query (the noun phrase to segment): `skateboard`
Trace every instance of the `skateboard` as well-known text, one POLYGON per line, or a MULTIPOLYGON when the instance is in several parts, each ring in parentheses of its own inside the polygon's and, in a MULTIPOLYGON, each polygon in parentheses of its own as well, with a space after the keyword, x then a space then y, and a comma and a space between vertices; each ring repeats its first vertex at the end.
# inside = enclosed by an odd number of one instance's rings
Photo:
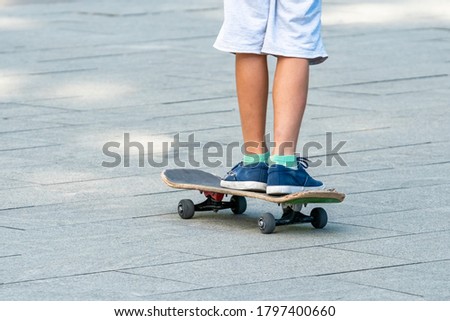
POLYGON ((276 226, 304 223, 311 223, 314 228, 321 229, 326 226, 328 219, 327 213, 322 207, 316 207, 311 210, 310 215, 306 215, 300 212, 303 207, 310 203, 339 203, 344 200, 345 194, 337 192, 333 189, 301 192, 279 196, 267 195, 266 193, 225 188, 220 186, 220 177, 204 171, 196 169, 166 169, 161 173, 161 177, 164 183, 173 188, 199 191, 207 198, 202 202, 195 205, 191 199, 183 199, 178 202, 178 213, 181 218, 186 219, 190 219, 194 216, 195 212, 206 211, 212 211, 217 212, 224 209, 230 209, 235 214, 243 214, 247 207, 246 197, 258 199, 279 204, 282 208, 283 213, 281 218, 277 219, 270 213, 265 213, 260 216, 258 220, 258 224, 260 231, 264 234, 269 234, 273 232, 276 226), (223 199, 227 196, 231 196, 228 202, 223 199))

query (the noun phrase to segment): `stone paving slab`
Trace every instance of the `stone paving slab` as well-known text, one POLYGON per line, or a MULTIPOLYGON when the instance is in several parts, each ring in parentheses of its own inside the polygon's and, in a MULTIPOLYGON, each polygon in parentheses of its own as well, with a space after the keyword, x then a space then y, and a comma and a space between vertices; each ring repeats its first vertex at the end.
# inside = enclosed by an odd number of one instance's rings
POLYGON ((437 226, 444 231, 449 229, 449 220, 444 219, 449 210, 449 206, 437 206, 432 208, 423 206, 423 208, 408 208, 385 212, 378 208, 379 212, 373 211, 377 213, 367 214, 362 214, 354 216, 334 216, 333 221, 334 223, 351 224, 359 226, 368 226, 376 228, 392 230, 405 233, 424 233, 434 231, 436 231, 437 226), (418 224, 421 220, 422 224, 418 224))
POLYGON ((447 260, 439 262, 422 263, 398 267, 394 267, 387 269, 381 269, 368 272, 364 271, 346 274, 337 275, 329 278, 356 284, 385 289, 394 292, 412 296, 405 300, 415 299, 420 299, 432 301, 437 300, 448 300, 450 297, 450 293, 449 289, 450 281, 449 277, 442 277, 446 272, 449 262, 447 260))
POLYGON ((259 282, 299 277, 314 276, 327 273, 329 265, 334 265, 334 270, 338 272, 352 270, 375 268, 381 266, 401 264, 406 261, 379 256, 375 257, 361 253, 350 252, 346 253, 347 260, 342 260, 339 252, 323 248, 310 248, 308 249, 298 249, 287 252, 283 251, 272 251, 255 255, 245 255, 244 260, 241 255, 214 259, 207 259, 183 264, 183 270, 178 264, 167 265, 162 269, 155 267, 132 269, 131 272, 138 274, 158 277, 165 275, 177 280, 190 280, 205 287, 217 287, 229 285, 244 284, 249 282, 249 275, 253 275, 252 282, 256 277, 259 282), (320 261, 313 262, 312 257, 322 257, 320 261), (228 273, 233 270, 233 273, 228 273))
MULTIPOLYGON (((312 141, 323 147, 309 149, 310 160, 326 162, 309 169, 312 175, 348 194, 344 203, 326 206, 330 222, 324 230, 315 230, 309 225, 279 227, 273 235, 260 235, 255 223, 262 211, 281 215, 277 205, 249 199, 246 215, 199 213, 190 221, 181 220, 176 213, 177 202, 182 198, 203 199, 198 193, 170 189, 160 181, 161 167, 139 166, 138 149, 132 149, 128 158, 124 158, 124 136, 127 132, 134 143, 154 142, 156 159, 162 160, 162 142, 172 143, 177 133, 184 142, 193 133, 200 146, 193 151, 181 150, 178 156, 190 168, 189 156, 200 162, 200 167, 221 176, 241 158, 237 149, 217 168, 209 168, 203 161, 202 147, 215 141, 225 150, 242 141, 234 81, 234 57, 211 48, 222 21, 222 0, 164 1, 7 0, 0 3, 0 146, 0 300, 449 300, 448 246, 449 206, 448 156, 450 149, 448 134, 450 19, 450 8, 445 0, 324 1, 323 24, 325 43, 331 58, 323 65, 311 68, 309 102, 301 132, 299 150, 312 141), (101 151, 106 142, 118 142, 122 164, 113 168, 102 167, 102 162, 111 160, 101 151), (338 152, 347 165, 325 164, 333 152, 327 148, 327 131, 332 133, 332 146, 346 142, 338 152)), ((269 100, 268 131, 273 127, 272 104, 269 100)), ((169 148, 168 166, 173 167, 176 154, 169 148)), ((273 56, 268 60, 271 76, 276 66, 273 56)))
POLYGON ((447 245, 450 237, 447 229, 440 231, 412 234, 402 236, 394 237, 388 239, 372 241, 363 241, 355 243, 342 245, 333 245, 332 247, 353 251, 368 253, 390 257, 405 259, 415 262, 422 262, 442 260, 448 260, 449 250, 447 245), (415 246, 407 246, 413 244, 415 246))
POLYGON ((226 300, 230 301, 241 300, 258 300, 269 301, 273 300, 302 301, 320 301, 326 298, 331 301, 371 301, 375 300, 392 301, 399 301, 422 300, 422 297, 414 294, 404 293, 389 289, 350 282, 338 280, 331 277, 301 277, 264 282, 255 282, 247 284, 235 285, 197 289, 185 292, 172 292, 157 294, 145 297, 142 299, 155 300, 202 300, 206 297, 213 297, 219 300, 226 300), (278 293, 276 289, 284 289, 278 293))
POLYGON ((166 278, 156 278, 134 275, 127 273, 111 271, 111 272, 98 273, 61 278, 42 280, 31 283, 20 283, 3 285, 4 293, 10 293, 4 296, 0 292, 0 298, 4 300, 37 300, 35 299, 55 301, 56 300, 78 300, 82 301, 91 300, 106 300, 110 301, 121 300, 144 300, 145 296, 154 295, 161 293, 175 291, 190 291, 196 289, 196 286, 185 282, 174 281, 166 278))

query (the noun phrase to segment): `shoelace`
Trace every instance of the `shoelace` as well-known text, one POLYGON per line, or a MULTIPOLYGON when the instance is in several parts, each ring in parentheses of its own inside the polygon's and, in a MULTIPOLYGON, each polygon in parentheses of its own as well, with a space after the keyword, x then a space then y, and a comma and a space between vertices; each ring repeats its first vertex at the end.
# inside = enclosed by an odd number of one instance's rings
POLYGON ((297 157, 297 166, 299 169, 301 165, 304 169, 307 169, 309 166, 309 162, 310 162, 308 158, 304 157, 297 157))
POLYGON ((242 161, 240 162, 236 165, 229 171, 228 170, 227 175, 234 176, 236 176, 236 173, 234 171, 236 168, 244 164, 243 163, 242 161))

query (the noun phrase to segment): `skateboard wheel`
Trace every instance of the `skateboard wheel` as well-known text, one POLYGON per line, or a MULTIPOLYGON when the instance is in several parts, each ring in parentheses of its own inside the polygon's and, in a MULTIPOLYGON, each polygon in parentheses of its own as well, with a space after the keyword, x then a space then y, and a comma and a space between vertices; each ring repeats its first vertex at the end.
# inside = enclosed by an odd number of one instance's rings
POLYGON ((178 205, 178 213, 181 218, 185 219, 189 219, 193 217, 195 212, 195 206, 191 199, 184 199, 180 201, 178 205))
POLYGON ((232 205, 231 209, 234 214, 242 214, 246 211, 247 205, 247 203, 245 197, 239 196, 232 196, 230 200, 230 201, 232 204, 232 205))
POLYGON ((312 217, 312 221, 311 223, 316 229, 320 229, 324 228, 327 224, 328 219, 326 211, 322 208, 318 207, 319 208, 314 208, 311 212, 310 216, 312 217))
POLYGON ((258 221, 258 225, 261 232, 261 233, 266 234, 271 234, 275 229, 276 225, 276 221, 274 217, 271 213, 264 213, 259 219, 258 221))

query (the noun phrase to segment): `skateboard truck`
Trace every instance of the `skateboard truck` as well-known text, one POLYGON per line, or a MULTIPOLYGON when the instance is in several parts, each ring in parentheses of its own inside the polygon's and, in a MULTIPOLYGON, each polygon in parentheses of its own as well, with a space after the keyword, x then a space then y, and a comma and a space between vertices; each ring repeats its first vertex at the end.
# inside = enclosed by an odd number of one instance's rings
POLYGON ((270 213, 265 213, 259 218, 258 223, 260 230, 263 234, 269 234, 274 231, 276 226, 291 225, 293 224, 310 223, 317 229, 321 229, 325 227, 327 223, 328 219, 326 211, 320 207, 315 208, 312 210, 310 215, 306 215, 300 212, 303 204, 289 204, 283 203, 282 206, 283 210, 283 214, 281 218, 277 219, 270 213))
POLYGON ((213 192, 205 192, 201 191, 199 192, 204 194, 206 198, 206 200, 200 203, 194 205, 194 210, 197 211, 211 211, 217 212, 222 209, 231 209, 234 207, 234 203, 230 201, 228 202, 223 201, 225 194, 213 192))
POLYGON ((244 213, 247 207, 247 203, 245 197, 233 195, 230 199, 230 201, 222 201, 226 194, 213 192, 199 191, 206 196, 206 200, 200 203, 195 204, 189 199, 184 199, 179 202, 178 209, 178 213, 182 218, 187 219, 192 218, 196 211, 212 211, 217 212, 223 209, 231 209, 234 214, 240 214, 244 213))
POLYGON ((277 226, 293 224, 302 223, 310 223, 316 228, 320 229, 326 226, 328 220, 326 211, 322 208, 315 208, 311 211, 311 215, 306 215, 300 212, 302 207, 306 207, 306 204, 283 204, 283 214, 281 219, 276 220, 277 226))

